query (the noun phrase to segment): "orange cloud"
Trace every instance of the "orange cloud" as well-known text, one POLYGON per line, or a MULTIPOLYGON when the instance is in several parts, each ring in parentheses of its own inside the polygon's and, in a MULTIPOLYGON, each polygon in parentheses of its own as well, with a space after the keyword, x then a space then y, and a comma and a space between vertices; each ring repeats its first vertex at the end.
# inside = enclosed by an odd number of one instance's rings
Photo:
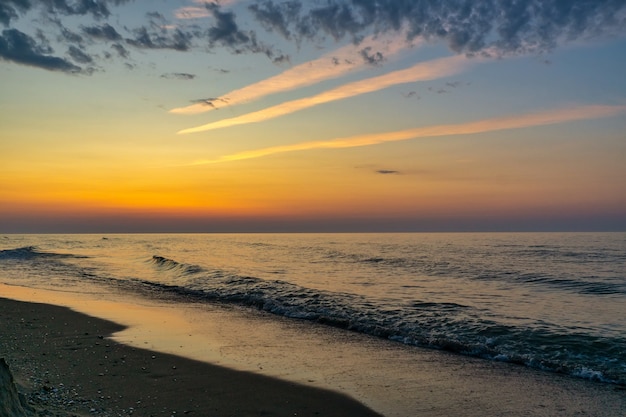
POLYGON ((450 57, 438 59, 418 64, 406 69, 392 72, 387 74, 350 83, 313 96, 287 102, 255 112, 236 117, 182 130, 177 133, 181 134, 194 133, 239 125, 259 122, 271 119, 322 104, 372 92, 400 84, 437 79, 453 75, 459 73, 473 61, 464 56, 459 55, 450 57))
POLYGON ((223 7, 227 7, 236 4, 239 0, 195 0, 192 2, 201 6, 188 6, 179 8, 174 12, 175 18, 183 20, 192 19, 207 18, 212 16, 212 15, 207 8, 201 5, 212 4, 216 4, 223 7))
POLYGON ((177 9, 174 14, 176 18, 181 19, 191 19, 206 18, 212 16, 206 8, 193 6, 187 6, 177 9))
POLYGON ((412 44, 407 43, 405 34, 401 34, 394 36, 369 36, 357 45, 350 44, 327 54, 317 59, 293 67, 277 75, 247 86, 211 100, 210 105, 206 103, 199 103, 170 110, 170 113, 191 115, 210 111, 214 109, 250 102, 271 94, 287 91, 306 86, 312 85, 325 80, 339 77, 349 72, 361 69, 369 65, 360 52, 366 50, 382 53, 384 57, 392 56, 409 47, 417 45, 417 41, 412 44))
POLYGON ((331 149, 357 147, 373 145, 382 143, 430 137, 457 135, 465 135, 503 130, 515 129, 563 123, 572 121, 593 119, 614 116, 626 112, 626 106, 588 105, 582 106, 565 108, 536 113, 487 119, 467 123, 440 125, 376 134, 360 135, 323 141, 314 141, 247 151, 235 154, 223 156, 216 160, 199 161, 194 164, 206 164, 251 159, 281 153, 319 149, 331 149))

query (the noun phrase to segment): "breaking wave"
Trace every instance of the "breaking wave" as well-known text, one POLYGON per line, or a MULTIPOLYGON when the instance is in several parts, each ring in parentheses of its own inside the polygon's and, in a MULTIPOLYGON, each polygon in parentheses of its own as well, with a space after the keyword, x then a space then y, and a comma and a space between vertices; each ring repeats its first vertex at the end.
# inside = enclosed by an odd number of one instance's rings
MULTIPOLYGON (((626 386, 626 338, 619 340, 574 333, 567 329, 546 325, 542 328, 529 328, 507 325, 486 319, 475 308, 455 303, 443 303, 416 301, 407 310, 407 306, 389 307, 356 294, 331 292, 306 288, 280 280, 265 280, 254 277, 230 275, 221 270, 207 275, 201 275, 183 285, 175 285, 145 281, 137 281, 142 290, 153 296, 181 296, 188 300, 230 303, 250 307, 285 317, 306 320, 415 346, 431 348, 492 360, 508 362, 582 378, 626 386), (622 358, 616 364, 615 358, 622 358)), ((180 264, 164 258, 153 261, 165 264, 169 268, 178 268, 180 264)))
POLYGON ((187 275, 196 274, 203 271, 203 268, 197 265, 193 265, 181 263, 171 259, 156 255, 153 255, 151 259, 148 262, 161 270, 165 271, 169 271, 179 273, 187 275))

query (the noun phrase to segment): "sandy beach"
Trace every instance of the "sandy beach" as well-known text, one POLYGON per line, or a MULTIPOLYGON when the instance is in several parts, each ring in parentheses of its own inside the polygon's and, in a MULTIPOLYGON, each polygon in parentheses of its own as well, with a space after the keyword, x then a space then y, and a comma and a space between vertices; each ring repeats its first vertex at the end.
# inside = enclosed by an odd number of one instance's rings
POLYGON ((166 304, 141 301, 135 304, 89 296, 20 288, 3 285, 0 289, 4 296, 40 303, 24 303, 0 297, 0 357, 5 357, 21 389, 41 415, 158 416, 365 416, 384 415, 390 417, 417 416, 570 416, 577 415, 617 417, 626 414, 626 391, 624 387, 592 382, 514 365, 466 357, 433 350, 411 348, 387 341, 304 322, 281 320, 263 314, 203 306, 171 309, 166 304), (76 311, 53 305, 47 302, 71 306, 76 311))
POLYGON ((0 299, 0 356, 5 357, 20 386, 36 409, 57 413, 65 412, 69 415, 89 415, 112 416, 122 415, 153 416, 191 415, 202 416, 373 416, 378 415, 355 401, 336 393, 245 372, 236 371, 180 357, 127 346, 110 340, 109 335, 124 328, 114 323, 80 314, 63 307, 0 299))

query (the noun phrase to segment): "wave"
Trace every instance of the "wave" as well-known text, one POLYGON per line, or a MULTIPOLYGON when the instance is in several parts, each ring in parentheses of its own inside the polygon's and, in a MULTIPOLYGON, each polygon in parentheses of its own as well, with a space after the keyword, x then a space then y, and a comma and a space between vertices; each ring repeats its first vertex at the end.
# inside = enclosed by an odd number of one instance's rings
POLYGON ((589 280, 594 277, 587 277, 587 279, 579 279, 557 278, 532 274, 524 274, 517 277, 515 280, 520 282, 537 285, 543 285, 555 287, 561 290, 565 290, 581 294, 594 295, 603 295, 626 294, 626 284, 606 282, 593 282, 589 280))
MULTIPOLYGON (((182 297, 187 301, 219 302, 250 307, 288 318, 301 319, 410 345, 437 349, 490 360, 503 361, 582 378, 626 386, 626 366, 615 366, 616 362, 626 364, 626 339, 603 339, 573 332, 553 326, 530 328, 505 325, 484 318, 472 307, 454 303, 414 301, 408 314, 406 306, 391 307, 355 294, 331 292, 306 288, 280 280, 265 280, 254 277, 230 275, 218 271, 208 275, 201 275, 183 285, 173 285, 148 281, 138 281, 141 290, 158 297, 182 297)), ((154 261, 171 266, 170 260, 163 258, 154 261)))
POLYGON ((35 246, 27 246, 11 249, 0 250, 0 260, 26 260, 46 258, 87 258, 86 256, 49 252, 40 250, 35 246))
MULTIPOLYGON (((352 262, 372 268, 387 268, 391 270, 404 269, 412 272, 419 271, 426 275, 433 276, 451 276, 473 280, 513 282, 538 286, 587 295, 607 295, 626 294, 626 284, 619 278, 603 277, 590 275, 571 278, 557 272, 554 277, 531 271, 517 270, 512 268, 500 270, 463 265, 455 260, 433 260, 428 258, 410 257, 387 257, 379 256, 375 257, 335 252, 329 255, 332 259, 352 262)), ((578 258, 579 262, 587 262, 592 258, 594 263, 614 263, 618 257, 589 253, 560 252, 559 257, 563 258, 572 257, 578 258)), ((551 252, 551 257, 555 254, 551 252)), ((533 255, 537 255, 536 251, 533 255)))
POLYGON ((196 265, 181 263, 171 259, 156 255, 153 255, 151 259, 148 262, 161 270, 166 271, 170 271, 187 275, 196 274, 205 270, 201 266, 196 265))
MULTIPOLYGON (((31 246, 0 251, 0 260, 16 260, 4 264, 25 265, 32 270, 43 267, 66 280, 74 276, 78 282, 89 281, 110 285, 150 297, 165 297, 177 302, 198 302, 227 303, 251 307, 281 316, 309 321, 411 345, 438 349, 492 360, 509 362, 593 380, 626 385, 626 338, 621 335, 583 334, 584 328, 561 327, 556 323, 530 321, 494 314, 485 306, 474 307, 452 302, 434 302, 419 294, 413 299, 397 299, 373 292, 370 297, 353 293, 315 289, 269 277, 262 272, 251 272, 249 277, 235 268, 229 271, 189 264, 155 254, 140 258, 138 272, 118 277, 115 271, 57 258, 77 257, 76 255, 47 252, 31 246)), ((324 262, 331 268, 338 263, 347 270, 359 274, 364 267, 370 275, 382 280, 402 274, 407 276, 405 281, 398 281, 404 288, 421 282, 410 281, 413 276, 444 276, 475 283, 481 280, 519 284, 523 288, 535 286, 542 291, 556 290, 597 295, 626 293, 626 285, 616 269, 598 270, 594 261, 585 264, 592 266, 575 273, 579 265, 577 260, 570 269, 561 268, 562 263, 543 269, 536 267, 537 258, 514 257, 519 249, 490 257, 490 252, 479 252, 487 258, 469 256, 462 250, 433 255, 415 250, 382 251, 378 253, 344 251, 312 248, 314 255, 307 258, 311 263, 324 262)), ((585 257, 573 257, 565 254, 571 260, 585 257)), ((547 249, 538 247, 532 249, 538 251, 547 249)))

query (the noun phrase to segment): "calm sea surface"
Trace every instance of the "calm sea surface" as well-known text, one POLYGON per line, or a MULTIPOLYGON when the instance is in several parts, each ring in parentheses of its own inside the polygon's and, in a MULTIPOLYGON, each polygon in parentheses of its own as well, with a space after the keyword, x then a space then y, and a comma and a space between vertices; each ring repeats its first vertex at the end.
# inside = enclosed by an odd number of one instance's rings
POLYGON ((149 297, 167 297, 181 303, 222 302, 247 305, 296 320, 309 320, 407 344, 446 350, 489 360, 505 361, 608 383, 626 384, 626 233, 417 234, 215 234, 129 235, 0 235, 0 266, 4 283, 57 290, 86 291, 95 286, 111 287, 149 297))

